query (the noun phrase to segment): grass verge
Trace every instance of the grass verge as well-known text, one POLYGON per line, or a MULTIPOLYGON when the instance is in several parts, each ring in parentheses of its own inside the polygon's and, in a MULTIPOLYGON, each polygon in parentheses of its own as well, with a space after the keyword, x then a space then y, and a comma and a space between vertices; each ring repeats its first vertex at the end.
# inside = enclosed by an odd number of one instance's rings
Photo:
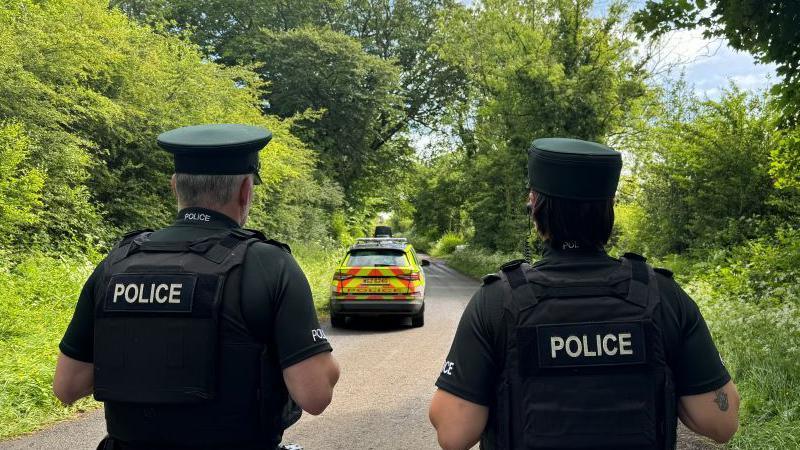
POLYGON ((62 259, 36 255, 27 258, 12 268, 4 267, 0 273, 0 292, 4 293, 0 301, 0 440, 35 430, 42 425, 71 417, 77 412, 97 406, 92 400, 85 399, 68 408, 61 405, 51 392, 53 372, 58 351, 57 346, 72 316, 75 303, 82 285, 93 269, 91 261, 80 259, 62 259))
MULTIPOLYGON (((65 259, 42 255, 33 255, 12 266, 0 267, 0 290, 3 294, 0 300, 0 441, 39 429, 46 425, 73 417, 76 413, 98 407, 98 403, 85 398, 70 407, 64 407, 53 395, 51 389, 59 342, 71 318, 81 287, 95 266, 86 258, 65 259)), ((317 309, 323 315, 327 314, 330 281, 334 268, 343 254, 339 247, 305 243, 292 245, 294 254, 309 279, 317 309)))
POLYGON ((521 258, 522 254, 491 252, 481 248, 469 246, 455 251, 450 255, 446 257, 447 263, 452 268, 475 278, 479 278, 487 274, 497 272, 504 263, 521 258))
POLYGON ((318 314, 327 317, 329 313, 329 303, 331 284, 333 273, 345 254, 345 249, 338 246, 302 243, 292 245, 293 253, 301 266, 310 283, 315 304, 318 314))

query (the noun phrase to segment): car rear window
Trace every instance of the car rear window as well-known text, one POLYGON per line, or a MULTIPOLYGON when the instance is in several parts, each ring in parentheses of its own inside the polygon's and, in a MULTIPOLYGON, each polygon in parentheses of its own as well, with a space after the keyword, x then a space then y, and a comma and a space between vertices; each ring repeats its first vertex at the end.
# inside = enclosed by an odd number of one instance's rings
POLYGON ((378 249, 376 250, 355 250, 350 252, 347 263, 347 267, 366 266, 378 267, 383 266, 407 266, 408 263, 404 252, 397 250, 388 250, 378 249))

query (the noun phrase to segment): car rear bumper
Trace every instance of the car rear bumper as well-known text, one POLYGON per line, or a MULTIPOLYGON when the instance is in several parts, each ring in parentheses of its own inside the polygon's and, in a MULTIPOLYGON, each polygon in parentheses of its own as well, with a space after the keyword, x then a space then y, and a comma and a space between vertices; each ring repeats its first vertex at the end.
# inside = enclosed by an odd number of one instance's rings
POLYGON ((398 298, 384 299, 377 299, 359 298, 355 296, 342 296, 331 298, 330 303, 330 309, 332 314, 337 314, 351 316, 403 315, 413 315, 419 313, 424 304, 424 299, 410 295, 403 295, 401 296, 392 296, 398 298))

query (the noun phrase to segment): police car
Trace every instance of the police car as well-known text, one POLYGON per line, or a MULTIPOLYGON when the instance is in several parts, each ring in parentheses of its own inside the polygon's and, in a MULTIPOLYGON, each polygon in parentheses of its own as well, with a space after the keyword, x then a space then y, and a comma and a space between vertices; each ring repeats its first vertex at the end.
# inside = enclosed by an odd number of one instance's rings
POLYGON ((431 264, 428 260, 420 259, 413 248, 405 238, 380 237, 382 238, 360 238, 348 251, 333 277, 330 304, 331 323, 333 327, 342 327, 347 317, 362 316, 410 316, 413 328, 424 326, 424 303, 425 275, 422 268, 431 264))

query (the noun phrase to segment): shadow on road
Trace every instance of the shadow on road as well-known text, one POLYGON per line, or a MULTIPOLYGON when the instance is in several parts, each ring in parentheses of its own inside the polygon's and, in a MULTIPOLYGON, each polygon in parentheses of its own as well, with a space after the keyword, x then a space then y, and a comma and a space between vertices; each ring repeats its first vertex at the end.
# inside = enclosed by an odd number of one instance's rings
POLYGON ((350 336, 359 335, 382 334, 400 332, 415 329, 410 326, 410 318, 404 317, 374 317, 370 318, 352 317, 347 320, 344 328, 331 328, 325 331, 327 334, 333 336, 350 336))

